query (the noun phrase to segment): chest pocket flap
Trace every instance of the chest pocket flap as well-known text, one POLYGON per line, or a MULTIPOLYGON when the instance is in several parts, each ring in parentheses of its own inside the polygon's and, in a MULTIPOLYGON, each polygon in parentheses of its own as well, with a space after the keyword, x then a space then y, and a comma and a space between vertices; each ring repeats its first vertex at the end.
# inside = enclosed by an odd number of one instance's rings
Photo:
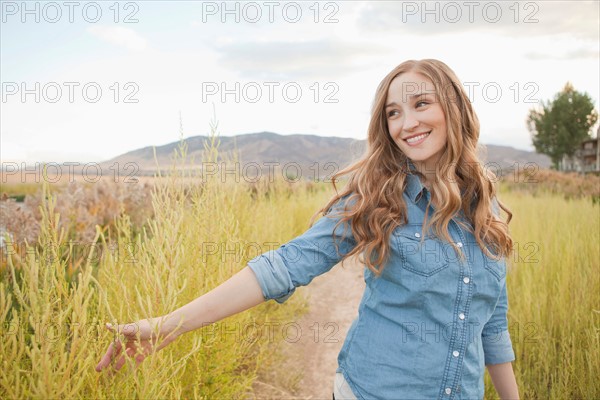
POLYGON ((422 224, 409 224, 398 227, 393 233, 394 238, 403 268, 416 274, 428 277, 436 274, 449 266, 449 256, 454 250, 450 244, 445 244, 439 239, 431 235, 426 235, 423 239, 423 228, 422 224))

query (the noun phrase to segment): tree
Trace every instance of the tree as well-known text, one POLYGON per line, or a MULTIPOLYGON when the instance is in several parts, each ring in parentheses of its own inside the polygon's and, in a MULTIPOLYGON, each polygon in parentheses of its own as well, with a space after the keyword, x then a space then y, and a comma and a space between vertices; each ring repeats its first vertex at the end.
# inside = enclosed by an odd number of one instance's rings
POLYGON ((548 155, 551 159, 555 170, 564 155, 572 156, 583 140, 590 138, 591 129, 598 120, 598 113, 595 109, 591 97, 586 93, 577 92, 571 83, 567 82, 562 91, 558 93, 552 101, 541 102, 541 109, 531 109, 527 118, 527 126, 532 136, 532 142, 537 152, 548 155))

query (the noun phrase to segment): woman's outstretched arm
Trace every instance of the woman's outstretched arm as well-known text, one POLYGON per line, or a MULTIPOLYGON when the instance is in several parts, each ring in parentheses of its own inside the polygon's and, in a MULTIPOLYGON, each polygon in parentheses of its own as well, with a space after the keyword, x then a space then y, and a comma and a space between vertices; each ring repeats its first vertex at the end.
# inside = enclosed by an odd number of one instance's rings
POLYGON ((352 235, 347 233, 345 227, 336 225, 341 217, 332 211, 346 205, 341 199, 336 205, 331 207, 331 213, 315 222, 307 231, 277 249, 266 252, 249 261, 246 267, 216 288, 174 311, 162 317, 152 318, 114 327, 107 325, 108 330, 120 333, 125 336, 125 354, 123 354, 123 344, 117 340, 111 344, 96 368, 98 372, 114 363, 114 369, 118 370, 125 364, 126 356, 134 357, 137 365, 149 354, 166 346, 182 334, 211 324, 257 305, 268 299, 273 299, 279 303, 285 302, 293 293, 297 286, 306 285, 315 277, 328 271, 341 260, 343 254, 349 253, 356 244, 352 235), (343 240, 334 244, 333 235, 343 240))
POLYGON ((248 266, 214 289, 167 315, 164 323, 173 330, 181 322, 181 334, 206 326, 230 316, 251 308, 265 301, 258 281, 253 271, 248 266))
MULTIPOLYGON (((142 362, 145 357, 153 351, 157 351, 169 344, 182 334, 211 324, 255 306, 265 301, 261 288, 254 272, 247 266, 239 272, 217 287, 176 310, 164 316, 116 326, 107 325, 108 330, 121 332, 126 338, 125 349, 126 355, 130 357, 135 356, 136 364, 142 362), (159 325, 160 333, 157 338, 155 327, 159 325), (139 341, 136 337, 139 332, 139 341), (158 341, 158 346, 153 346, 158 341)), ((125 363, 125 355, 123 355, 123 344, 117 341, 110 344, 108 349, 95 370, 99 372, 111 365, 111 361, 116 361, 114 368, 118 371, 125 363)))

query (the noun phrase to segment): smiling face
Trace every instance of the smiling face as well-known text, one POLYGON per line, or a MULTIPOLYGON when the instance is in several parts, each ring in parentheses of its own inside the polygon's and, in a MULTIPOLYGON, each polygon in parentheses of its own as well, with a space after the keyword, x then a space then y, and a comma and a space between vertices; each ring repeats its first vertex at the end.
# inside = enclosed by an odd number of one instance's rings
POLYGON ((405 72, 393 79, 388 90, 386 101, 385 113, 390 135, 400 149, 415 165, 418 170, 427 176, 435 171, 435 166, 444 150, 447 142, 447 132, 446 119, 432 81, 419 73, 411 72, 405 72))

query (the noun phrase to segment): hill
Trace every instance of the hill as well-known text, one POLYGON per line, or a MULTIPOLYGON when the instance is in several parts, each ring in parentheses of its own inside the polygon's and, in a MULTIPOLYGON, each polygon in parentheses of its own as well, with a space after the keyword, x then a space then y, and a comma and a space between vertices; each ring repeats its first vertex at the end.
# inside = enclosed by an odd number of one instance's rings
MULTIPOLYGON (((260 132, 227 137, 223 136, 218 137, 220 152, 231 156, 237 153, 239 163, 237 167, 245 176, 253 176, 259 167, 263 174, 280 167, 287 176, 297 176, 299 172, 304 177, 313 178, 317 172, 320 177, 329 176, 348 165, 362 154, 366 146, 366 140, 301 134, 283 135, 270 132, 260 132)), ((101 163, 102 166, 107 168, 117 163, 122 170, 127 163, 135 163, 138 175, 152 175, 157 169, 156 160, 162 170, 168 170, 173 163, 173 155, 180 143, 178 141, 155 147, 156 162, 152 145, 128 152, 101 163)), ((550 159, 543 155, 506 146, 486 145, 487 151, 480 155, 495 170, 499 167, 504 171, 518 165, 522 167, 528 163, 536 163, 541 169, 550 167, 550 159)), ((187 146, 187 162, 184 168, 200 168, 202 164, 202 157, 207 136, 195 136, 184 139, 187 146)))

